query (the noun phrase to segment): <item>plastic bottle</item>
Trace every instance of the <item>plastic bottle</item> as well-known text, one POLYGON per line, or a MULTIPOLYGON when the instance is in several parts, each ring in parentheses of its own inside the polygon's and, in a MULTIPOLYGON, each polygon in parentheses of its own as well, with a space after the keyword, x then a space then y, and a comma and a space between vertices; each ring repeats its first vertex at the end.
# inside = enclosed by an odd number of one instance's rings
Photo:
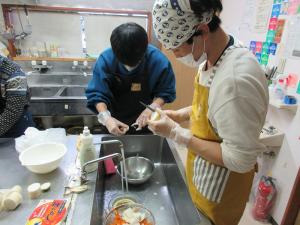
POLYGON ((274 88, 274 97, 278 100, 282 101, 286 93, 286 85, 284 81, 284 79, 279 79, 276 83, 276 84, 274 88))
MULTIPOLYGON (((92 160, 96 158, 95 146, 93 144, 93 136, 87 126, 85 126, 82 134, 80 134, 79 156, 80 160, 80 164, 81 168, 87 162, 92 160)), ((87 173, 97 170, 98 165, 97 163, 94 163, 89 165, 85 169, 87 173)))

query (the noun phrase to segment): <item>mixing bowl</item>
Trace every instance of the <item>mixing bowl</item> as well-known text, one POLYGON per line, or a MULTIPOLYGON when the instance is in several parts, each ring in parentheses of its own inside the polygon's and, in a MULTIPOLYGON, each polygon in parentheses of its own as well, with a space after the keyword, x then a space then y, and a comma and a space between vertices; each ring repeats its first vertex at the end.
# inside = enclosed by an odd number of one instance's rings
POLYGON ((155 220, 153 215, 150 210, 147 209, 147 208, 140 204, 136 204, 132 203, 134 204, 124 204, 112 209, 107 215, 105 219, 104 225, 109 225, 120 224, 122 223, 115 223, 118 222, 123 222, 125 225, 127 221, 128 224, 140 224, 155 225, 155 220))
MULTIPOLYGON (((141 184, 147 182, 153 174, 155 168, 154 164, 151 160, 144 157, 138 156, 134 156, 125 159, 125 165, 127 172, 128 183, 133 184, 141 184)), ((121 177, 121 168, 120 163, 117 168, 117 172, 121 177)), ((125 177, 122 178, 125 179, 125 177)))
POLYGON ((64 155, 66 154, 67 150, 67 149, 64 144, 54 143, 46 143, 44 144, 40 144, 34 145, 21 152, 19 156, 19 160, 20 160, 22 165, 32 172, 40 174, 43 174, 51 172, 57 168, 64 155))

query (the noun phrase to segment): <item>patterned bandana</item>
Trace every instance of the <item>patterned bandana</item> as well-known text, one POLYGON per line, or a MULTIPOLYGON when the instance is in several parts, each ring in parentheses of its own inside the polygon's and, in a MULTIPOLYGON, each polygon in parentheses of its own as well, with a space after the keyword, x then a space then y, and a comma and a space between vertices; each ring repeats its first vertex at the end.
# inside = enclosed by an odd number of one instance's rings
POLYGON ((208 24, 211 20, 214 14, 211 12, 204 13, 201 18, 197 17, 191 9, 189 0, 156 0, 152 11, 153 19, 153 26, 157 39, 163 44, 164 48, 168 49, 172 49, 176 48, 188 40, 196 31, 198 24, 208 24))

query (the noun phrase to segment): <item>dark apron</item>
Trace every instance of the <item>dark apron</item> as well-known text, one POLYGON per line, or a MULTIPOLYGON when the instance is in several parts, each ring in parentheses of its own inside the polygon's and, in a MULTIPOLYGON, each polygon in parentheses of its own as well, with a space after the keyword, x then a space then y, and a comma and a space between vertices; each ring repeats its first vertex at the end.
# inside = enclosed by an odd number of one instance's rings
POLYGON ((149 87, 147 68, 146 63, 145 63, 143 71, 133 76, 122 76, 117 69, 117 61, 115 61, 112 68, 116 68, 116 71, 109 71, 107 75, 108 75, 108 83, 113 96, 109 109, 113 117, 122 122, 128 125, 131 129, 126 134, 140 134, 151 133, 147 128, 142 129, 141 131, 137 131, 129 126, 134 123, 139 116, 146 108, 139 103, 139 100, 147 104, 151 104, 153 97, 151 94, 149 87))
POLYGON ((0 138, 6 138, 10 137, 11 138, 15 138, 20 136, 23 135, 25 130, 29 127, 35 127, 35 124, 32 118, 32 117, 31 113, 27 110, 27 108, 26 106, 22 115, 16 123, 2 136, 0 138))

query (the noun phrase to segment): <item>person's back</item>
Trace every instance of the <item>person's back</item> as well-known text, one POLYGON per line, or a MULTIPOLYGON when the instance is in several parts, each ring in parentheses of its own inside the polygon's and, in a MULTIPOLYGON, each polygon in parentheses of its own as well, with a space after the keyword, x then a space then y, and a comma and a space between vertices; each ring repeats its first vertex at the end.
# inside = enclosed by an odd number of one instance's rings
POLYGON ((17 64, 11 61, 7 57, 0 56, 0 82, 1 86, 0 93, 0 137, 17 137, 23 134, 23 133, 28 126, 33 126, 34 124, 30 115, 28 114, 27 109, 29 101, 28 94, 27 84, 25 74, 17 64))

